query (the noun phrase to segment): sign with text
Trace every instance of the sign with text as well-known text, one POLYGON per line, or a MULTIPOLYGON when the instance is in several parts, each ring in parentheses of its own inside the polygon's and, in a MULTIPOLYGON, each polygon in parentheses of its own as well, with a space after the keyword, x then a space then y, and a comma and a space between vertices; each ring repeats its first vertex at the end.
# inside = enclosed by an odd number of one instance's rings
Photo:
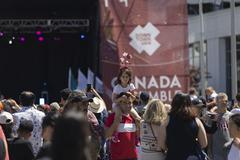
POLYGON ((101 12, 101 33, 100 56, 100 64, 102 77, 104 84, 104 88, 108 98, 111 99, 112 83, 117 75, 120 67, 120 59, 125 51, 126 52, 132 55, 131 63, 129 66, 133 71, 133 82, 138 91, 148 91, 152 97, 159 98, 165 102, 170 102, 175 93, 179 91, 187 92, 188 87, 188 74, 189 70, 188 53, 188 42, 187 9, 187 5, 186 0, 100 0, 101 12))

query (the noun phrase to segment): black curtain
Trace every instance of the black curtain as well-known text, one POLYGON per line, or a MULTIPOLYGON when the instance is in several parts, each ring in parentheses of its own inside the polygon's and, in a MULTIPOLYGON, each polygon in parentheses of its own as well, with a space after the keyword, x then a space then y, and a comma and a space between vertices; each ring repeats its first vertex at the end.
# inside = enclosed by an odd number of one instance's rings
MULTIPOLYGON (((63 34, 50 33, 43 35, 44 39, 44 42, 38 42, 36 34, 31 34, 9 33, 0 38, 1 63, 0 64, 0 91, 8 98, 12 97, 17 100, 20 92, 24 90, 31 90, 37 95, 37 99, 40 98, 41 92, 46 88, 49 94, 49 102, 55 101, 59 101, 59 91, 68 86, 68 69, 71 67, 76 77, 78 68, 80 68, 86 75, 88 67, 98 74, 99 54, 98 55, 99 35, 98 37, 99 19, 98 0, 91 0, 92 3, 84 3, 82 2, 80 6, 73 2, 71 6, 67 3, 68 8, 61 2, 58 6, 50 5, 48 9, 45 5, 45 10, 59 18, 86 18, 90 19, 90 27, 88 32, 63 34), (21 36, 24 36, 26 40, 23 44, 17 39, 21 36), (11 45, 8 42, 14 35, 15 39, 11 45), (81 39, 80 35, 85 35, 85 39, 81 39), (44 83, 48 85, 44 88, 44 83)), ((18 7, 19 12, 17 12, 22 14, 22 18, 25 19, 27 14, 33 16, 42 13, 38 10, 34 11, 31 9, 23 11, 18 7)), ((13 13, 12 17, 17 16, 18 15, 13 13)), ((51 18, 48 14, 45 16, 51 18)), ((8 14, 0 14, 4 16, 8 14)), ((70 0, 74 2, 78 1, 70 0)), ((40 6, 36 6, 37 9, 40 6)))

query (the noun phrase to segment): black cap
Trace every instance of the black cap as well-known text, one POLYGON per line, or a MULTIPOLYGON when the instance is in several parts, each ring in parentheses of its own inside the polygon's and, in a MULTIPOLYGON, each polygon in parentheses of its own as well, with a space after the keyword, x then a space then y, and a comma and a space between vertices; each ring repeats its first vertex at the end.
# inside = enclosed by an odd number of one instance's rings
POLYGON ((71 94, 72 90, 68 88, 66 88, 60 91, 60 93, 61 98, 63 98, 65 100, 67 100, 68 96, 71 94))
POLYGON ((141 100, 145 102, 147 102, 148 101, 150 97, 148 92, 143 91, 142 93, 141 91, 140 98, 141 100))
POLYGON ((205 107, 205 106, 202 100, 198 98, 196 98, 192 100, 191 103, 193 106, 200 107, 205 107))
POLYGON ((75 90, 77 91, 71 91, 73 92, 69 95, 68 100, 68 101, 75 102, 93 102, 93 99, 89 97, 87 97, 87 96, 84 92, 80 90, 75 90))

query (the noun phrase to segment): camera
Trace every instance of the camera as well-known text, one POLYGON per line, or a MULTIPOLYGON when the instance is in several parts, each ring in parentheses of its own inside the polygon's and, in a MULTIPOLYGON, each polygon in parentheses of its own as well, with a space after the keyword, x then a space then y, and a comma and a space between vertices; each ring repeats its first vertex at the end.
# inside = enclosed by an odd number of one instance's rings
POLYGON ((216 113, 211 112, 207 112, 207 116, 208 115, 210 119, 215 119, 216 115, 216 113))

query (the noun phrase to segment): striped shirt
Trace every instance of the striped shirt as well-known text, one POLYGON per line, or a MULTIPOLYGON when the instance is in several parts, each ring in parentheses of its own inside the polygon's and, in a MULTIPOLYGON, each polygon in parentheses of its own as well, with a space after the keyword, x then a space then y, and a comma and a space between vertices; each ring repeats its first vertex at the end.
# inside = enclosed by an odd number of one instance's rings
MULTIPOLYGON (((115 134, 114 134, 112 139, 117 139, 117 142, 116 140, 112 140, 110 146, 111 158, 112 160, 123 159, 132 159, 137 158, 136 141, 136 126, 133 118, 129 115, 123 115, 122 117, 122 121, 121 121, 115 134)), ((105 126, 110 128, 113 123, 115 115, 115 113, 113 113, 109 115, 109 116, 106 120, 105 126)))

